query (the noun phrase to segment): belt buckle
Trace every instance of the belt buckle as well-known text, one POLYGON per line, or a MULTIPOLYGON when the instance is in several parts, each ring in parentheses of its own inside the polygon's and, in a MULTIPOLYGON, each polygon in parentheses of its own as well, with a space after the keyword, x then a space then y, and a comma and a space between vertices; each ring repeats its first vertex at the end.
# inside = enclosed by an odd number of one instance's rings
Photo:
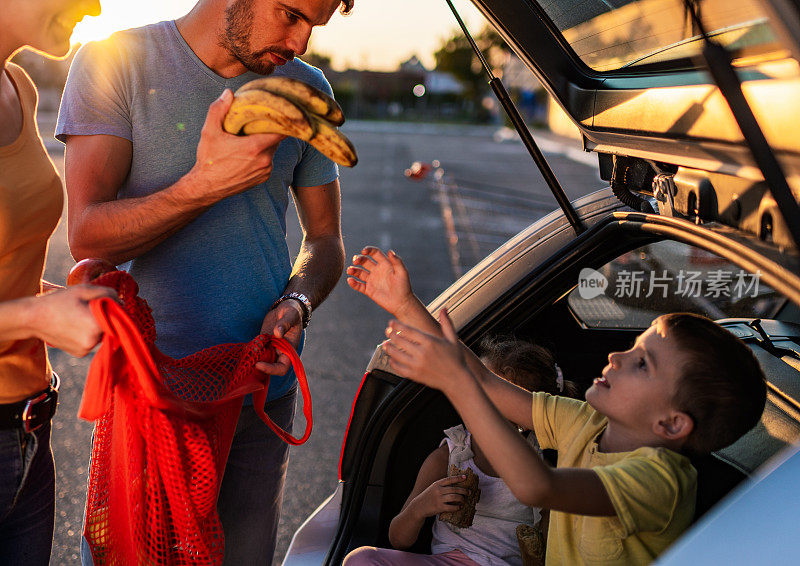
POLYGON ((32 418, 31 409, 36 405, 42 402, 48 398, 49 391, 46 391, 34 398, 27 401, 22 413, 22 425, 23 429, 26 434, 37 430, 41 425, 31 428, 30 423, 32 418))

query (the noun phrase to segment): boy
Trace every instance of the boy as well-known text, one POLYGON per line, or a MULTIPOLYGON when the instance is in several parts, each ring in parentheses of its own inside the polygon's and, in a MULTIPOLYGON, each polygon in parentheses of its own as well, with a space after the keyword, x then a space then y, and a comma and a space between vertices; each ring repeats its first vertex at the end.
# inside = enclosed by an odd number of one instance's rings
POLYGON ((348 269, 348 283, 398 318, 390 322, 384 347, 393 369, 400 375, 441 390, 453 404, 478 443, 485 447, 486 457, 517 498, 528 505, 551 509, 547 563, 643 564, 652 561, 691 524, 696 494, 696 473, 685 454, 704 454, 731 444, 759 421, 765 403, 766 389, 761 369, 749 349, 731 334, 703 317, 685 314, 664 315, 656 319, 628 351, 609 354, 609 363, 587 392, 585 402, 522 390, 492 373, 459 341, 445 311, 437 324, 411 290, 407 271, 397 255, 366 247, 348 269), (542 447, 559 450, 559 468, 550 469, 507 423, 506 419, 534 431, 542 447))

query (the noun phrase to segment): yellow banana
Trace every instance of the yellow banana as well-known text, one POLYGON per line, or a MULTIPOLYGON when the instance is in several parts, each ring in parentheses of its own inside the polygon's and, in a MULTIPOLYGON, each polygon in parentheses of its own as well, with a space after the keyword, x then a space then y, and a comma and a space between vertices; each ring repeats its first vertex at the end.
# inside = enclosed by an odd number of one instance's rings
MULTIPOLYGON (((335 124, 315 112, 307 111, 308 105, 297 102, 296 98, 275 92, 256 88, 247 91, 244 87, 267 80, 260 79, 245 85, 235 93, 235 98, 223 122, 223 128, 229 133, 238 134, 277 133, 297 138, 308 142, 322 153, 338 164, 349 167, 355 166, 358 160, 354 146, 346 136, 339 131, 335 124)), ((281 79, 280 84, 286 85, 288 79, 281 79)))
POLYGON ((309 136, 296 135, 297 133, 295 128, 287 128, 282 124, 270 119, 256 119, 249 122, 245 123, 241 130, 241 132, 247 135, 265 133, 273 133, 286 135, 292 137, 296 137, 308 142, 315 132, 311 131, 309 136))
POLYGON ((344 115, 338 103, 326 93, 308 84, 298 80, 286 77, 270 76, 248 82, 237 90, 236 94, 254 90, 264 90, 288 98, 311 113, 319 115, 335 125, 340 127, 344 122, 344 115))
POLYGON ((333 161, 341 165, 349 167, 354 167, 357 163, 358 159, 355 148, 350 140, 343 134, 331 123, 324 119, 311 115, 311 119, 315 124, 316 133, 311 139, 309 143, 333 161))
POLYGON ((223 122, 223 127, 228 133, 237 134, 241 132, 245 125, 254 121, 261 122, 262 129, 266 122, 274 124, 274 128, 268 131, 279 133, 306 140, 310 140, 315 134, 314 123, 304 109, 285 97, 261 90, 244 91, 237 94, 223 122))

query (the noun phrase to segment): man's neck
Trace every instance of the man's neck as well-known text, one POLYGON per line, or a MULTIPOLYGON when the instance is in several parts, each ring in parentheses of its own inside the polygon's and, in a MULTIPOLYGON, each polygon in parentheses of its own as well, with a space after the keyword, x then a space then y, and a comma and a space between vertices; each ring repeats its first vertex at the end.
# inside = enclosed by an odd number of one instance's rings
POLYGON ((209 68, 217 74, 224 78, 230 78, 243 74, 247 69, 229 51, 220 45, 219 38, 224 28, 224 9, 219 2, 204 0, 200 0, 188 14, 176 20, 176 25, 180 34, 198 58, 209 68))

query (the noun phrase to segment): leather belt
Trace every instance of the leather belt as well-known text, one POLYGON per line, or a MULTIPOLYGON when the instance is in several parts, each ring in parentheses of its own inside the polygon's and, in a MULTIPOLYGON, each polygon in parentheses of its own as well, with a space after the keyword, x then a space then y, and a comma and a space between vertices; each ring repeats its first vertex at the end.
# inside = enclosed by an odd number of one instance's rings
POLYGON ((9 404, 0 404, 0 429, 10 429, 19 428, 28 433, 36 430, 50 421, 56 411, 58 400, 58 389, 61 383, 58 375, 54 373, 50 385, 47 389, 33 395, 27 399, 9 404))

